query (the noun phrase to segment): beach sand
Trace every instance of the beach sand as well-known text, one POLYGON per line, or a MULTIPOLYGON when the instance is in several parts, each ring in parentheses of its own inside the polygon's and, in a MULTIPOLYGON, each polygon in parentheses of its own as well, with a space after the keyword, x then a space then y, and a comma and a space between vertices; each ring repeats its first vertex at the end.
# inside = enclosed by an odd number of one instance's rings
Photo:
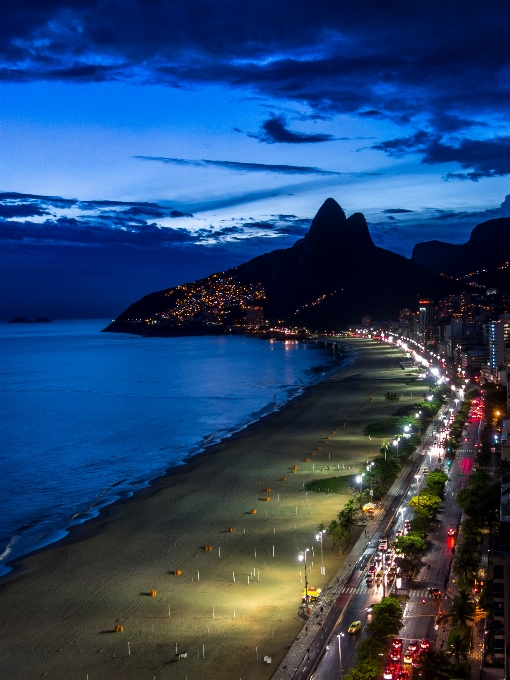
MULTIPOLYGON (((305 493, 303 483, 321 475, 352 474, 379 452, 380 440, 371 440, 363 434, 363 427, 390 414, 391 409, 382 396, 389 390, 405 395, 401 403, 414 402, 426 388, 405 383, 397 349, 372 341, 353 339, 347 342, 359 354, 355 362, 331 375, 277 412, 212 448, 128 500, 104 509, 98 518, 74 529, 65 541, 23 559, 15 572, 0 581, 0 675, 7 680, 26 680, 34 678, 108 680, 198 679, 261 680, 270 677, 304 623, 297 615, 304 584, 303 565, 297 560, 298 552, 308 547, 309 585, 320 586, 320 547, 315 539, 316 527, 333 519, 348 496, 305 493), (175 650, 188 656, 175 663, 175 650), (272 657, 271 665, 262 663, 265 655, 272 657), (123 632, 113 633, 115 625, 123 625, 123 632), (321 472, 312 472, 313 465, 324 466, 321 472)), ((323 556, 327 583, 346 559, 325 539, 323 556)))

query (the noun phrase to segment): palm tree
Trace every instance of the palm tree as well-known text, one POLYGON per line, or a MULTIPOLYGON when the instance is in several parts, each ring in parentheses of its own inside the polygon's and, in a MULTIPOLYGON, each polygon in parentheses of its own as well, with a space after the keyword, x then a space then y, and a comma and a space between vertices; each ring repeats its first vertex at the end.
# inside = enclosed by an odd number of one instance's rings
POLYGON ((456 554, 453 564, 453 570, 455 575, 463 575, 466 584, 470 583, 474 579, 479 568, 479 564, 475 554, 466 550, 462 550, 456 554))
POLYGON ((338 517, 339 523, 348 535, 349 539, 351 530, 355 525, 356 523, 357 508, 355 506, 354 499, 349 499, 342 510, 338 513, 338 517))
POLYGON ((450 648, 447 653, 455 658, 456 662, 456 669, 458 670, 460 666, 460 657, 466 659, 469 651, 469 647, 465 636, 460 633, 455 633, 451 638, 450 648))
POLYGON ((384 396, 384 397, 387 402, 395 405, 395 409, 396 411, 396 406, 400 401, 400 397, 398 394, 394 393, 388 391, 384 396))
POLYGON ((420 655, 421 668, 413 668, 413 680, 418 677, 422 680, 445 680, 449 677, 448 672, 449 664, 448 659, 444 651, 440 650, 428 650, 420 655))
POLYGON ((453 598, 452 606, 449 611, 439 618, 439 623, 449 620, 454 627, 459 627, 464 630, 466 630, 470 623, 474 622, 474 616, 476 609, 476 605, 466 590, 460 590, 458 595, 453 598))
POLYGON ((386 461, 387 459, 387 453, 390 447, 390 446, 389 442, 385 439, 383 439, 380 449, 381 451, 384 450, 384 457, 386 461))
POLYGON ((333 519, 327 529, 327 535, 331 538, 332 542, 332 550, 333 550, 337 542, 343 540, 346 536, 346 531, 344 527, 340 523, 333 519))

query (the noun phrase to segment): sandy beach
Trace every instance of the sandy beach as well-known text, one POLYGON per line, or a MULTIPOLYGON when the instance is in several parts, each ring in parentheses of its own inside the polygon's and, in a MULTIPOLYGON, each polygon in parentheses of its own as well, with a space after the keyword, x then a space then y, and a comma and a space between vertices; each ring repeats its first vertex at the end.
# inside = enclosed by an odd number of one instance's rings
MULTIPOLYGON (((363 428, 392 412, 382 395, 390 390, 404 395, 402 403, 415 401, 424 389, 406 384, 397 349, 371 341, 352 339, 347 342, 359 354, 355 362, 331 375, 282 408, 162 478, 130 500, 104 509, 98 518, 74 529, 65 541, 22 560, 15 571, 0 581, 0 675, 7 680, 51 679, 128 680, 179 679, 263 680, 270 677, 303 624, 297 614, 303 586, 302 566, 297 559, 299 550, 311 548, 309 585, 320 586, 320 547, 315 538, 315 527, 334 518, 348 496, 306 493, 304 483, 321 475, 351 474, 378 453, 380 441, 363 436, 363 428), (176 650, 188 657, 174 662, 176 650), (271 665, 262 663, 265 655, 272 657, 271 665), (123 626, 123 632, 114 632, 115 626, 123 626)), ((340 555, 327 538, 324 543, 325 582, 330 580, 348 555, 340 555)))

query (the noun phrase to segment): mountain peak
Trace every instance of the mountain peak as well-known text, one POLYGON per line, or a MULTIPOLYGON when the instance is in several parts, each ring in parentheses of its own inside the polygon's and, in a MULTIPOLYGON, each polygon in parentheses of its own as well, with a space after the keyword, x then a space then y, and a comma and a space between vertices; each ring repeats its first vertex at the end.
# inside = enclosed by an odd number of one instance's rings
POLYGON ((321 206, 313 220, 306 238, 309 247, 319 242, 327 242, 332 245, 340 241, 343 246, 357 250, 361 248, 374 247, 365 218, 362 213, 355 213, 347 219, 340 205, 332 198, 328 198, 321 206))
POLYGON ((327 198, 317 212, 312 222, 308 233, 308 237, 313 239, 318 238, 336 237, 341 230, 343 225, 346 221, 346 216, 340 205, 332 198, 327 198))

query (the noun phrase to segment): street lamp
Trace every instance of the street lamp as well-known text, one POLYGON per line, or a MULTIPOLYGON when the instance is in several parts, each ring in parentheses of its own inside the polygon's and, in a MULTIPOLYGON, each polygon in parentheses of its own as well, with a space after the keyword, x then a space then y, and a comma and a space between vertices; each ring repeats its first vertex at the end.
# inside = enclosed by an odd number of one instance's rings
POLYGON ((337 636, 338 640, 339 664, 339 676, 340 680, 344 679, 343 678, 342 669, 342 662, 341 643, 341 639, 344 635, 343 633, 339 633, 337 636))
POLYGON ((395 447, 396 445, 396 450, 397 460, 398 458, 398 451, 399 439, 397 436, 392 442, 395 447))
POLYGON ((308 590, 307 569, 306 554, 309 550, 308 548, 300 552, 298 556, 298 560, 304 562, 305 585, 305 605, 308 610, 308 590))
POLYGON ((320 529, 318 533, 316 535, 316 540, 320 541, 321 551, 321 587, 323 587, 324 574, 323 557, 323 537, 327 530, 325 529, 320 529))
POLYGON ((363 499, 362 494, 363 486, 362 488, 364 473, 362 473, 356 477, 356 481, 360 486, 360 510, 362 506, 362 501, 363 499))

